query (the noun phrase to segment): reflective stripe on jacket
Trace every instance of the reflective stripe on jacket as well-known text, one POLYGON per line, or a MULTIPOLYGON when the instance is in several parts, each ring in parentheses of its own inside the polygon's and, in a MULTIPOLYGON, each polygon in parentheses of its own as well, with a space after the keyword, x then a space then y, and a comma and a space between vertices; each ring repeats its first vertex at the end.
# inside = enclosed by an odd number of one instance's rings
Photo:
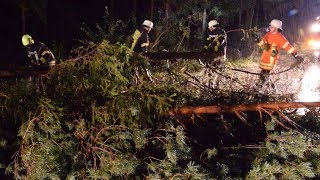
POLYGON ((273 33, 268 32, 262 39, 258 44, 263 50, 263 51, 259 67, 264 70, 272 70, 276 64, 279 58, 279 51, 282 49, 286 50, 287 52, 291 54, 291 53, 296 52, 296 50, 281 33, 277 32, 273 34, 273 33))
POLYGON ((139 30, 135 30, 134 34, 132 36, 133 41, 131 45, 131 50, 133 50, 135 52, 147 52, 148 50, 149 45, 150 45, 149 41, 149 37, 147 31, 145 31, 144 29, 140 31, 139 30))

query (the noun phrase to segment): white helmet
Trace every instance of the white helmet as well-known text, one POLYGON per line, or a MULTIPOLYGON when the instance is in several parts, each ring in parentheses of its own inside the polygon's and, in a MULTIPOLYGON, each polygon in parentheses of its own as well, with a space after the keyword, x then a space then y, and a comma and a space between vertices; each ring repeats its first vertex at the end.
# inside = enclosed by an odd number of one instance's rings
POLYGON ((208 23, 208 27, 212 27, 219 24, 216 20, 212 20, 208 23))
POLYGON ((150 28, 153 28, 153 22, 149 20, 144 20, 143 24, 141 24, 150 28))
POLYGON ((277 19, 273 19, 270 23, 269 25, 279 29, 282 30, 282 21, 281 21, 277 19))

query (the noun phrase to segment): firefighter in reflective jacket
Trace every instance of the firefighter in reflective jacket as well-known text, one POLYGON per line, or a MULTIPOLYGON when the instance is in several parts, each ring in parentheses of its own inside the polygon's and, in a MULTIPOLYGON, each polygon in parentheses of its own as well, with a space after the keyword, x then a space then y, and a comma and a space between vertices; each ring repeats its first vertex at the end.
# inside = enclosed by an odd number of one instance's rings
MULTIPOLYGON (((145 20, 142 24, 141 30, 135 30, 134 34, 132 35, 132 39, 131 50, 137 53, 147 53, 149 49, 150 42, 148 33, 152 30, 153 26, 153 22, 149 20, 145 20)), ((153 79, 149 69, 145 67, 147 65, 143 64, 138 66, 142 66, 144 70, 145 71, 150 83, 154 82, 153 81, 153 79)), ((140 78, 139 77, 139 67, 135 67, 135 75, 138 81, 141 82, 140 78)))
POLYGON ((208 24, 209 32, 209 36, 207 39, 207 44, 205 47, 206 50, 212 51, 215 53, 219 54, 220 58, 222 55, 223 59, 221 60, 225 61, 226 59, 227 38, 227 35, 225 31, 219 24, 216 20, 211 20, 208 24))
POLYGON ((153 27, 153 22, 149 20, 145 20, 142 25, 142 26, 141 30, 136 30, 132 36, 133 42, 131 46, 131 50, 132 50, 135 52, 144 52, 144 53, 148 52, 148 49, 150 44, 148 32, 149 33, 153 27))
POLYGON ((263 51, 259 66, 261 70, 260 76, 257 85, 258 86, 262 87, 263 84, 268 80, 270 75, 270 71, 273 70, 279 58, 279 52, 282 48, 283 49, 289 53, 300 63, 304 60, 303 59, 302 57, 297 55, 297 51, 288 41, 282 34, 282 21, 281 21, 277 19, 274 19, 270 22, 269 27, 269 32, 268 32, 263 36, 261 40, 255 39, 258 43, 258 45, 263 51))
POLYGON ((22 42, 23 46, 27 49, 27 56, 28 56, 30 60, 32 65, 47 65, 51 67, 53 67, 55 64, 55 58, 53 54, 50 50, 44 43, 40 42, 35 42, 31 36, 27 34, 24 34, 22 38, 22 42))

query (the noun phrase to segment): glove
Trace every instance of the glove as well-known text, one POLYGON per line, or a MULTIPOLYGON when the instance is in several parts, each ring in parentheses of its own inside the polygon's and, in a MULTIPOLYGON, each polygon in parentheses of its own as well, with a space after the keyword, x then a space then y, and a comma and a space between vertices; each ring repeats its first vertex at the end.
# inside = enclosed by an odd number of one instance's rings
POLYGON ((275 49, 274 48, 271 52, 271 56, 274 57, 278 54, 278 51, 275 49))
POLYGON ((291 54, 293 55, 292 56, 296 59, 298 63, 302 63, 304 61, 303 57, 299 56, 296 52, 291 54))

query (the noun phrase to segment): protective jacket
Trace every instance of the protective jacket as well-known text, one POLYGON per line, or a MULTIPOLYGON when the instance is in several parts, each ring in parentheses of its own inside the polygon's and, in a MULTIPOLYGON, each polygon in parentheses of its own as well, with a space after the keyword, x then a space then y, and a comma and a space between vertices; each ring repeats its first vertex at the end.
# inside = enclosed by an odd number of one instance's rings
POLYGON ((208 50, 212 50, 212 51, 225 54, 225 50, 227 43, 227 37, 226 33, 222 28, 218 27, 212 31, 209 32, 209 37, 207 39, 207 46, 205 48, 208 50))
POLYGON ((296 50, 280 32, 273 33, 267 32, 269 33, 266 33, 258 44, 263 50, 263 51, 259 67, 263 70, 272 70, 276 64, 279 58, 279 53, 280 49, 284 49, 285 50, 290 54, 298 52, 296 50))
POLYGON ((147 32, 143 27, 141 31, 137 30, 135 30, 134 34, 132 36, 133 41, 131 46, 131 50, 133 50, 135 52, 144 52, 144 53, 148 52, 149 45, 150 45, 148 32, 147 32))
POLYGON ((55 63, 55 58, 53 54, 50 50, 44 43, 38 42, 35 43, 27 46, 27 54, 30 60, 32 65, 43 65, 47 64, 48 66, 49 64, 51 65, 55 63))

